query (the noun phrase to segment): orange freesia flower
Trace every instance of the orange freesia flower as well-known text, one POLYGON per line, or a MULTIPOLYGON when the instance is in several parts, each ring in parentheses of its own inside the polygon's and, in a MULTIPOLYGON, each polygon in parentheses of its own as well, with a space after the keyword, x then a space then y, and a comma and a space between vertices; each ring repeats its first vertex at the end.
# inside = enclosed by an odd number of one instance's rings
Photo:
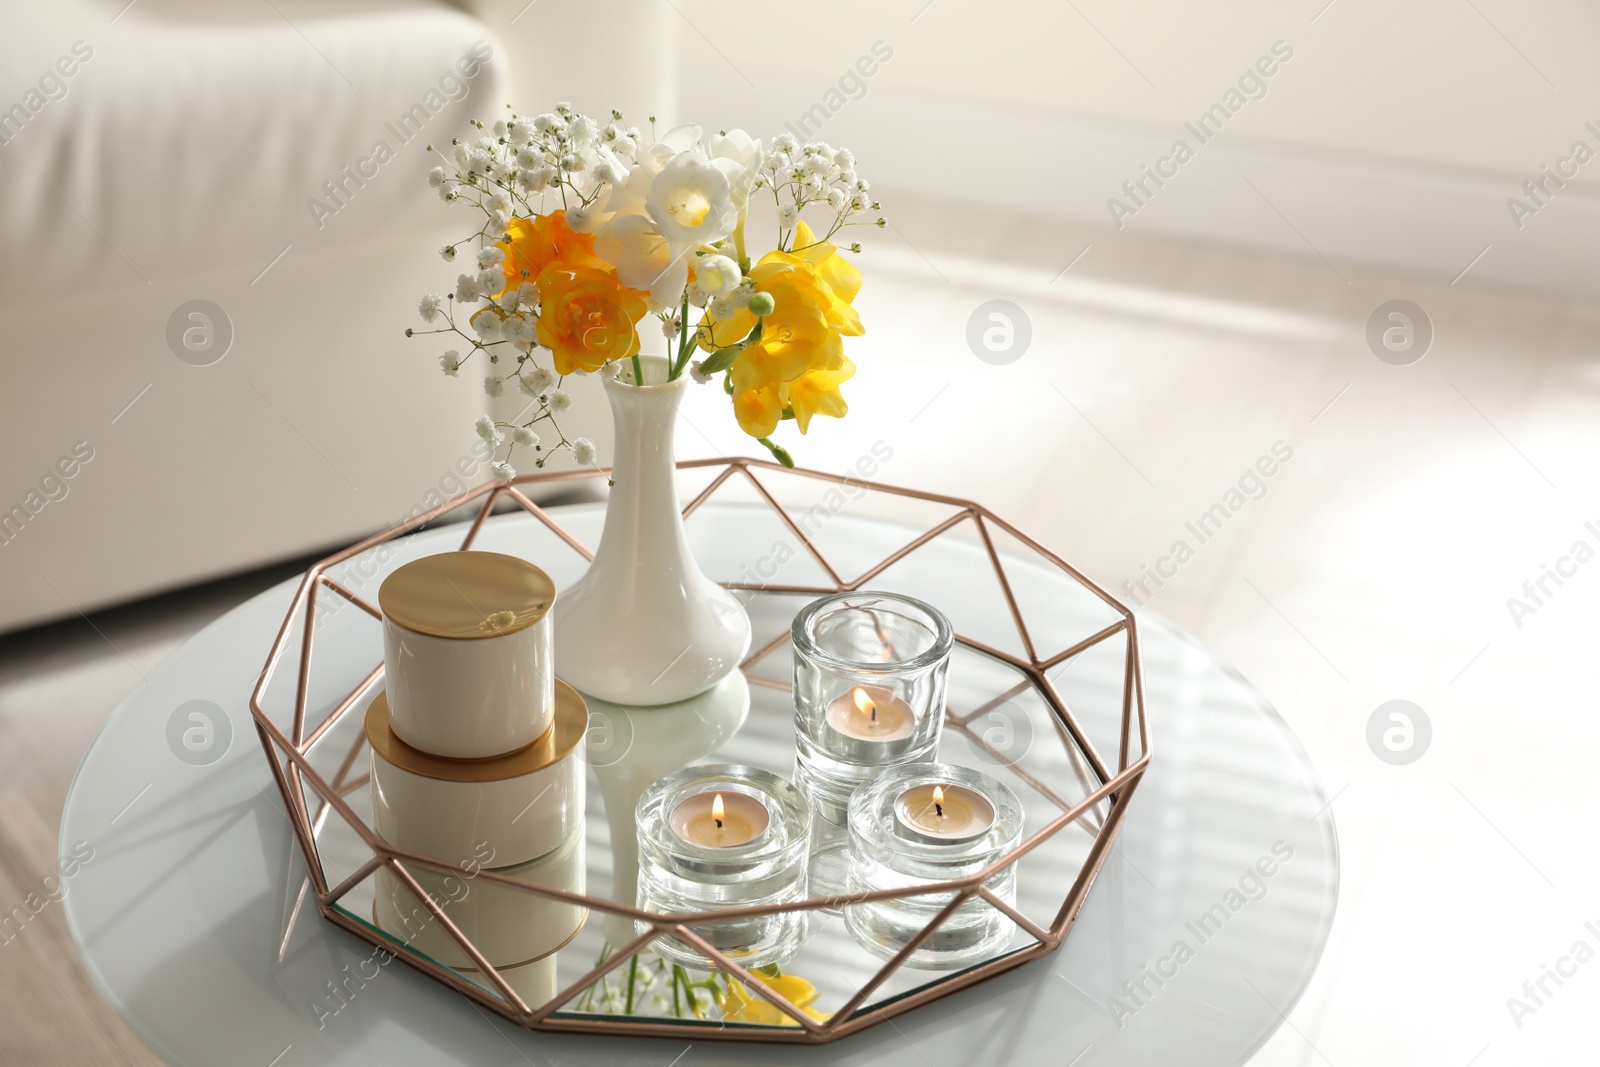
POLYGON ((508 288, 526 280, 535 280, 553 263, 569 268, 586 267, 604 270, 609 267, 595 252, 593 235, 574 231, 567 222, 563 209, 548 214, 525 218, 513 218, 507 228, 508 239, 496 243, 505 255, 502 265, 508 288))
POLYGON ((536 278, 540 296, 540 314, 536 327, 536 341, 551 350, 556 371, 563 376, 579 370, 596 371, 607 361, 626 359, 638 353, 640 345, 636 324, 649 312, 644 293, 622 286, 613 271, 587 266, 572 267, 560 262, 547 265, 536 278))

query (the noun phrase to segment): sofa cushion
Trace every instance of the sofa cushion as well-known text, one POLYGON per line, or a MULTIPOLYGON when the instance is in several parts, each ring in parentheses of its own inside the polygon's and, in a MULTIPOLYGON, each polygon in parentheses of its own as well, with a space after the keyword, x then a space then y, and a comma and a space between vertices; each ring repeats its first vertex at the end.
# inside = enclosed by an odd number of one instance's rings
POLYGON ((252 277, 288 247, 359 241, 425 211, 445 211, 422 179, 432 162, 423 146, 461 133, 469 116, 492 121, 505 106, 505 65, 489 32, 472 17, 443 3, 347 0, 251 4, 243 12, 192 2, 58 0, 18 8, 14 28, 0 38, 0 242, 0 308, 42 293, 85 292, 223 270, 252 277))

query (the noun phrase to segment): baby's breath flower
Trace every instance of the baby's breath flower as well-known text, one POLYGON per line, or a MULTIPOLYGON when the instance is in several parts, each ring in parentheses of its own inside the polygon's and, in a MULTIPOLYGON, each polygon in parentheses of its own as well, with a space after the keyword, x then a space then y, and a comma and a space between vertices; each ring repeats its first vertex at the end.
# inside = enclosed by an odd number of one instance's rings
POLYGON ((419 314, 425 322, 432 323, 436 318, 441 308, 442 300, 438 294, 426 294, 419 303, 419 314))
POLYGON ((502 332, 502 321, 498 314, 491 308, 485 308, 472 317, 471 324, 475 332, 486 342, 500 340, 502 332))
POLYGON ((555 379, 551 371, 541 367, 536 367, 519 377, 519 383, 523 391, 530 396, 537 397, 541 395, 553 386, 555 379))
POLYGON ((441 187, 444 183, 445 179, 445 172, 442 166, 435 166, 430 171, 428 175, 428 183, 430 187, 437 188, 441 187))
POLYGON ((479 415, 473 426, 479 437, 489 444, 497 446, 504 442, 504 434, 498 429, 494 420, 488 414, 479 415))
POLYGON ((572 407, 573 401, 571 395, 560 389, 554 389, 548 397, 548 403, 551 410, 559 413, 567 411, 572 407))
POLYGON ((584 437, 578 437, 572 443, 572 451, 575 462, 584 466, 592 465, 595 461, 597 453, 595 444, 589 439, 584 437))
POLYGON ((456 377, 461 363, 459 352, 453 349, 447 351, 439 357, 439 362, 443 371, 447 376, 456 377))
POLYGON ((707 374, 703 369, 703 361, 696 360, 691 362, 689 368, 691 376, 694 381, 700 384, 707 384, 711 379, 711 375, 707 374))
POLYGON ((492 398, 498 398, 502 396, 504 392, 504 382, 502 378, 495 376, 491 376, 484 379, 484 388, 487 395, 492 398))
POLYGON ((537 447, 541 441, 539 435, 527 427, 516 427, 512 430, 511 439, 517 445, 527 447, 537 447))
POLYGON ((493 476, 499 480, 508 482, 512 480, 516 477, 516 470, 507 462, 502 460, 491 464, 490 469, 493 476))
POLYGON ((456 248, 452 245, 443 245, 440 250, 441 258, 447 262, 453 261, 456 255, 456 248))

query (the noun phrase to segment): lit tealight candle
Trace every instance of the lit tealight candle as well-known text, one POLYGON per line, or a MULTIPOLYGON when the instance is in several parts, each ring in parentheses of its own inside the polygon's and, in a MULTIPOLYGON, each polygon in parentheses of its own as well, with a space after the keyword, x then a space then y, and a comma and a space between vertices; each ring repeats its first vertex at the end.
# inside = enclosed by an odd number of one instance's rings
POLYGON ((900 794, 894 805, 896 833, 911 840, 934 844, 957 844, 969 842, 987 833, 995 822, 994 804, 980 792, 961 785, 922 784, 909 787, 900 794))
POLYGON ((916 723, 915 714, 911 706, 888 689, 874 686, 855 686, 829 703, 826 713, 829 747, 836 754, 849 760, 867 763, 885 763, 901 755, 911 747, 916 723))
POLYGON ((709 790, 682 800, 671 812, 669 822, 672 829, 683 840, 702 847, 727 848, 748 844, 767 834, 771 817, 765 805, 757 798, 741 792, 709 790))

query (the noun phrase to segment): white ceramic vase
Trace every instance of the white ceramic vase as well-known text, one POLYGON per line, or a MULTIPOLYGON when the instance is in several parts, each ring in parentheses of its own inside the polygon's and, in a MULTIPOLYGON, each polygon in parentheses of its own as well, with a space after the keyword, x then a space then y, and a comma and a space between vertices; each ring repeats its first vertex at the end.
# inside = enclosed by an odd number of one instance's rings
POLYGON ((749 650, 752 627, 740 601, 703 574, 688 548, 676 489, 673 439, 681 397, 691 381, 687 375, 667 382, 668 364, 663 357, 641 357, 646 385, 631 385, 632 361, 624 361, 626 381, 606 380, 604 386, 613 414, 615 434, 613 480, 601 539, 594 560, 581 580, 559 594, 554 610, 557 674, 581 692, 615 704, 644 707, 672 703, 704 693, 736 669, 749 650))

